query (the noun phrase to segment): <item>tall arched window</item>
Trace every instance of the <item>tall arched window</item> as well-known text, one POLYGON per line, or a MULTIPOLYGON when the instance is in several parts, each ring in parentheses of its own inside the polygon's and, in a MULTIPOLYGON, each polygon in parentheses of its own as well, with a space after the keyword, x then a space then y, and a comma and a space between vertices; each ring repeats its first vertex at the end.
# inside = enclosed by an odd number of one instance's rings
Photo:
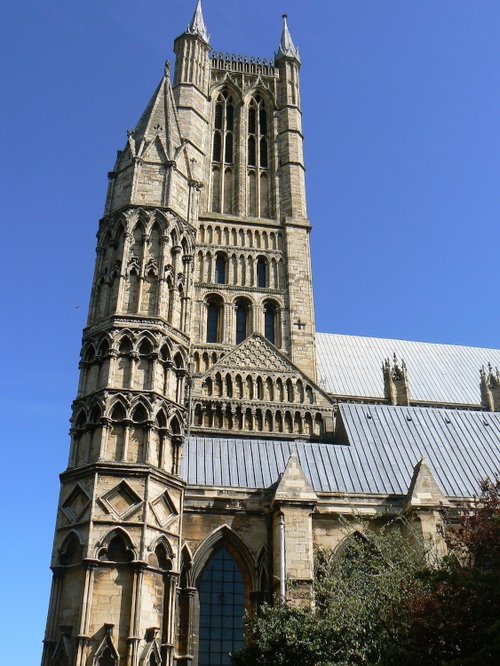
POLYGON ((246 299, 239 299, 236 303, 236 336, 235 334, 236 344, 239 344, 247 338, 250 332, 251 305, 246 299))
POLYGON ((234 105, 233 98, 226 89, 219 93, 215 103, 212 151, 211 206, 212 212, 233 213, 233 178, 234 152, 234 105))
POLYGON ((247 190, 248 208, 248 214, 257 217, 269 217, 269 211, 268 171, 269 161, 268 114, 263 99, 258 95, 250 100, 248 112, 247 166, 248 170, 247 190))
POLYGON ((217 253, 216 257, 215 272, 215 282, 218 284, 227 284, 227 256, 223 253, 217 253))
POLYGON ((277 306, 273 303, 269 302, 265 304, 264 313, 264 332, 265 336, 270 342, 274 344, 278 344, 277 327, 277 306))
POLYGON ((200 618, 199 641, 199 653, 198 666, 229 666, 233 663, 230 654, 239 651, 243 646, 244 639, 243 632, 243 618, 245 610, 243 576, 236 562, 230 553, 225 548, 221 548, 212 556, 201 575, 199 583, 200 618))
POLYGON ((214 297, 208 300, 206 304, 207 311, 206 343, 217 343, 222 341, 222 302, 214 297))
POLYGON ((260 288, 267 288, 267 262, 264 256, 259 256, 257 262, 257 286, 260 288))

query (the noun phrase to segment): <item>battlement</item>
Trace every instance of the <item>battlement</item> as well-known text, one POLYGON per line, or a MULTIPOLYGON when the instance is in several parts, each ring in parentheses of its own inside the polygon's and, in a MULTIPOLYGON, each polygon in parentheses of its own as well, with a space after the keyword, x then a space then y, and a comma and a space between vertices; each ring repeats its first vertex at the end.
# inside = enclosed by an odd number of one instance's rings
POLYGON ((271 77, 278 77, 278 71, 275 65, 274 58, 270 59, 264 59, 233 54, 212 51, 211 56, 211 65, 212 69, 240 72, 240 73, 259 74, 271 77))

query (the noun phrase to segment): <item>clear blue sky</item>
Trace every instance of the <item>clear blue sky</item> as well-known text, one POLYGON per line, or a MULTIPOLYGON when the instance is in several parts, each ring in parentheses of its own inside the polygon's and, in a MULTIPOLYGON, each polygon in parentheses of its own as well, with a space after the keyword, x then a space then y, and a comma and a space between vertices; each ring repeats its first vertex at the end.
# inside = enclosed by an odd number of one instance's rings
MULTIPOLYGON (((500 1, 490 0, 204 0, 204 10, 214 49, 269 58, 278 44, 282 13, 287 11, 292 35, 302 54, 302 91, 310 218, 314 227, 312 243, 317 326, 320 331, 498 347, 500 311, 498 304, 500 193, 499 107, 500 97, 500 1)), ((70 404, 75 395, 81 330, 84 326, 93 266, 96 227, 103 210, 107 172, 112 168, 116 150, 123 147, 127 129, 134 126, 160 78, 165 58, 173 59, 172 39, 184 30, 194 7, 195 0, 9 0, 4 3, 0 39, 2 159, 1 163, 3 305, 1 390, 4 523, 1 532, 0 624, 9 638, 2 650, 4 663, 32 666, 39 662, 50 580, 48 567, 57 499, 57 475, 66 465, 70 404)))

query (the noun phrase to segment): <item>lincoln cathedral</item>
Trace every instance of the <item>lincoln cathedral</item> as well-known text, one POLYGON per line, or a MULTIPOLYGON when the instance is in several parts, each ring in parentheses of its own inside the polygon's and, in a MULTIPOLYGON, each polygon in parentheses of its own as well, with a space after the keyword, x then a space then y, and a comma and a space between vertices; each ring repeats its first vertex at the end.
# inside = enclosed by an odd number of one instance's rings
POLYGON ((175 65, 166 64, 160 81, 135 128, 129 131, 110 174, 106 201, 97 236, 97 254, 87 325, 83 332, 78 392, 72 407, 70 453, 61 486, 51 567, 53 574, 42 666, 206 666, 231 664, 231 655, 243 645, 243 618, 264 602, 308 603, 315 548, 337 548, 346 539, 345 518, 377 524, 404 515, 422 537, 443 550, 441 509, 477 495, 480 480, 499 470, 500 350, 317 333, 315 327, 304 170, 299 75, 302 62, 285 17, 273 60, 214 52, 199 0, 186 30, 174 41, 175 65))

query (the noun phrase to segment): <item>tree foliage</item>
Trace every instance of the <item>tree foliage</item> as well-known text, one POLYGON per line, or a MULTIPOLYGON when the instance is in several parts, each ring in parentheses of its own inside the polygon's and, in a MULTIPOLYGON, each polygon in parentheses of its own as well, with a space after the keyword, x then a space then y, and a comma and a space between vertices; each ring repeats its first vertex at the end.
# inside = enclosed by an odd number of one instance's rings
POLYGON ((430 564, 430 553, 408 536, 409 525, 397 521, 378 530, 365 529, 349 537, 337 552, 317 551, 312 606, 299 608, 292 605, 264 606, 258 616, 247 623, 247 647, 233 659, 237 666, 404 666, 483 666, 500 663, 500 483, 485 482, 482 495, 474 509, 464 508, 460 516, 449 517, 447 533, 449 555, 437 564, 430 564))
POLYGON ((317 551, 315 566, 315 580, 313 586, 314 604, 310 609, 285 605, 274 607, 264 606, 258 618, 247 624, 247 646, 234 660, 240 666, 294 665, 309 666, 347 666, 371 664, 380 664, 387 647, 394 639, 394 618, 402 602, 405 591, 425 564, 425 555, 422 548, 416 547, 402 532, 403 525, 398 521, 374 531, 367 527, 349 537, 337 552, 317 551))
POLYGON ((400 617, 399 646, 401 655, 409 666, 425 666, 435 664, 444 664, 456 666, 481 666, 500 663, 500 484, 487 481, 483 485, 481 498, 475 510, 465 510, 457 523, 448 528, 449 556, 445 558, 437 570, 426 570, 420 577, 418 586, 411 586, 402 607, 400 617))

